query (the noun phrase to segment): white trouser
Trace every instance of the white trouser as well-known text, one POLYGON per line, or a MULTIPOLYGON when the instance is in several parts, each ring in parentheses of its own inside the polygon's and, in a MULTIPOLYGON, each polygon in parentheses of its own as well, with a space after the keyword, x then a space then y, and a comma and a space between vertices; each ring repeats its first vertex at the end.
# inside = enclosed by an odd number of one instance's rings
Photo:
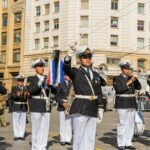
POLYGON ((14 137, 24 137, 26 122, 26 113, 24 112, 13 112, 13 125, 14 137))
POLYGON ((71 120, 71 116, 66 116, 64 111, 60 111, 59 113, 60 127, 60 142, 71 142, 72 136, 72 127, 71 120))
POLYGON ((117 134, 117 140, 119 148, 121 146, 132 146, 132 139, 134 134, 135 120, 134 121, 135 115, 135 109, 117 109, 119 122, 118 121, 117 134))
POLYGON ((72 115, 73 119, 73 150, 94 150, 95 144, 96 127, 96 122, 97 118, 86 116, 78 114, 74 114, 72 115))
POLYGON ((32 150, 46 150, 48 138, 49 129, 50 117, 50 113, 33 113, 31 114, 32 128, 32 150))

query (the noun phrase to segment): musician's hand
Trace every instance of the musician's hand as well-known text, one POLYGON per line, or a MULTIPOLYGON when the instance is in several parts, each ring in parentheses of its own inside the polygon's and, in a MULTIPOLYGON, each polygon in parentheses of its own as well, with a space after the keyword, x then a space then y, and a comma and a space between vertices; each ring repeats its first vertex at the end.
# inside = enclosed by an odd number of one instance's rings
POLYGON ((134 76, 132 75, 134 74, 130 71, 128 71, 127 75, 130 77, 134 76))
POLYGON ((136 79, 137 78, 133 75, 131 78, 132 81, 134 82, 136 79))
POLYGON ((17 97, 20 97, 21 96, 21 92, 17 92, 17 97))
POLYGON ((104 110, 102 109, 98 109, 98 114, 97 123, 101 123, 102 122, 104 110))
POLYGON ((65 109, 69 108, 69 106, 68 102, 64 102, 63 105, 65 109))

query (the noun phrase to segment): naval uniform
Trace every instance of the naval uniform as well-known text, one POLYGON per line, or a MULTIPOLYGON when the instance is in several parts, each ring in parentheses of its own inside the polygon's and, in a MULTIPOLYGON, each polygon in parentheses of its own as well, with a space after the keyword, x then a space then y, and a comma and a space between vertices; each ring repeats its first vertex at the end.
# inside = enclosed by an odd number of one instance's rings
POLYGON ((81 66, 80 68, 71 68, 71 58, 70 56, 66 56, 64 62, 64 70, 67 75, 71 78, 73 85, 75 93, 75 99, 72 104, 72 106, 70 110, 70 114, 72 114, 73 120, 73 150, 94 150, 95 142, 96 127, 96 123, 98 112, 98 108, 103 108, 102 90, 101 89, 102 84, 107 84, 103 81, 101 81, 101 78, 98 73, 92 70, 81 66), (91 83, 91 87, 89 83, 89 81, 91 83))
MULTIPOLYGON (((32 150, 46 150, 47 143, 48 139, 49 126, 50 120, 50 115, 51 109, 49 105, 49 110, 46 110, 46 103, 45 98, 43 94, 42 89, 38 84, 39 81, 42 76, 38 75, 34 75, 36 76, 32 76, 28 77, 27 82, 27 86, 29 94, 29 108, 31 112, 32 130, 32 150)), ((49 88, 44 85, 42 86, 45 86, 45 91, 48 98, 49 95, 49 88)))
POLYGON ((57 109, 59 112, 60 128, 60 142, 69 143, 71 142, 72 138, 72 131, 71 116, 66 115, 65 113, 65 109, 63 105, 64 101, 64 100, 68 100, 67 97, 68 97, 71 86, 71 82, 69 81, 64 81, 64 83, 60 83, 58 86, 57 90, 57 94, 56 101, 58 102, 58 106, 57 109))
POLYGON ((127 86, 127 83, 130 79, 131 78, 122 74, 113 78, 113 85, 116 92, 116 96, 115 107, 117 109, 118 117, 119 123, 118 121, 117 133, 117 137, 118 147, 132 146, 132 140, 134 132, 135 121, 134 120, 135 112, 137 108, 137 104, 136 99, 135 90, 139 90, 141 89, 141 85, 137 78, 131 85, 127 86))
POLYGON ((27 88, 24 86, 20 86, 16 85, 18 86, 13 86, 12 89, 11 93, 12 109, 11 107, 13 114, 13 125, 14 137, 17 138, 24 138, 26 122, 26 114, 28 109, 27 108, 27 88), (21 92, 21 95, 19 96, 17 96, 17 92, 21 92))
POLYGON ((5 95, 7 92, 7 90, 4 86, 0 85, 0 94, 5 95))

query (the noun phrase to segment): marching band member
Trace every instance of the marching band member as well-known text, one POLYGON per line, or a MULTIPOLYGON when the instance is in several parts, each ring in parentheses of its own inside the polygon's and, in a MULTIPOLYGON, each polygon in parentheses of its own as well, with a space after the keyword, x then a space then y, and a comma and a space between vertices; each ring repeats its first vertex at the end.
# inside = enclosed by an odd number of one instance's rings
POLYGON ((16 75, 16 79, 18 83, 18 85, 17 86, 13 86, 12 88, 11 95, 12 104, 13 120, 13 125, 14 137, 14 141, 21 139, 19 140, 25 140, 24 134, 25 134, 26 117, 27 109, 27 95, 28 97, 27 89, 24 85, 24 77, 22 75, 18 75, 17 77, 16 75))
POLYGON ((70 114, 72 114, 73 122, 73 150, 94 150, 95 142, 96 127, 97 123, 97 117, 102 120, 103 114, 103 106, 101 84, 106 84, 105 81, 101 81, 101 79, 100 75, 96 72, 92 70, 92 62, 93 50, 87 47, 78 51, 78 54, 81 65, 79 68, 71 68, 71 56, 72 56, 74 52, 72 50, 68 51, 68 56, 65 57, 64 62, 64 70, 67 75, 71 78, 73 85, 75 93, 75 98, 73 102, 71 107, 70 114))
POLYGON ((119 150, 123 150, 128 149, 134 150, 137 149, 133 146, 132 145, 132 140, 134 133, 134 129, 135 123, 134 119, 136 110, 137 108, 137 104, 136 99, 135 90, 139 90, 141 89, 141 85, 138 80, 130 71, 130 65, 127 61, 126 63, 121 63, 120 65, 121 71, 122 73, 118 76, 113 79, 113 85, 115 89, 116 93, 116 96, 115 107, 117 110, 119 122, 118 121, 117 134, 117 138, 118 146, 119 150))
POLYGON ((58 102, 58 106, 57 110, 59 111, 60 129, 60 144, 63 145, 68 144, 66 145, 71 145, 72 135, 72 131, 71 116, 65 113, 68 113, 66 112, 69 106, 70 105, 68 101, 70 100, 68 99, 72 97, 70 96, 69 96, 72 84, 70 78, 66 75, 64 75, 64 81, 65 79, 64 83, 60 83, 58 86, 57 90, 57 94, 56 101, 58 102))
POLYGON ((0 91, 1 89, 0 96, 0 126, 5 127, 7 126, 6 119, 5 120, 5 115, 6 103, 5 94, 7 93, 7 89, 5 89, 4 84, 4 83, 0 81, 0 91))
MULTIPOLYGON (((5 123, 4 109, 3 107, 4 103, 3 105, 4 102, 3 95, 4 95, 7 93, 7 89, 6 89, 1 81, 0 82, 0 122, 3 123, 4 122, 5 123)), ((0 140, 3 140, 5 138, 1 137, 0 136, 0 140)))
POLYGON ((38 59, 34 61, 33 60, 32 66, 35 70, 36 75, 28 77, 27 82, 27 86, 29 94, 29 108, 31 112, 32 130, 32 150, 46 150, 48 138, 49 129, 50 117, 51 107, 50 109, 49 89, 45 81, 44 70, 45 65, 45 61, 42 59, 38 59))
POLYGON ((147 80, 146 93, 147 97, 150 98, 150 75, 148 75, 147 80))

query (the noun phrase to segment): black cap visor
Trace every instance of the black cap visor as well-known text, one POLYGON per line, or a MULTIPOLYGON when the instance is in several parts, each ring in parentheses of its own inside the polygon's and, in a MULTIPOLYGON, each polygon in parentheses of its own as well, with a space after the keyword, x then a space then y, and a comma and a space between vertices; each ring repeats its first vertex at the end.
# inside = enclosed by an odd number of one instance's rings
POLYGON ((79 56, 79 58, 87 59, 91 59, 92 57, 92 53, 87 54, 85 53, 81 53, 79 56))
POLYGON ((45 67, 44 63, 40 63, 42 62, 36 64, 35 63, 34 68, 39 67, 45 67))

